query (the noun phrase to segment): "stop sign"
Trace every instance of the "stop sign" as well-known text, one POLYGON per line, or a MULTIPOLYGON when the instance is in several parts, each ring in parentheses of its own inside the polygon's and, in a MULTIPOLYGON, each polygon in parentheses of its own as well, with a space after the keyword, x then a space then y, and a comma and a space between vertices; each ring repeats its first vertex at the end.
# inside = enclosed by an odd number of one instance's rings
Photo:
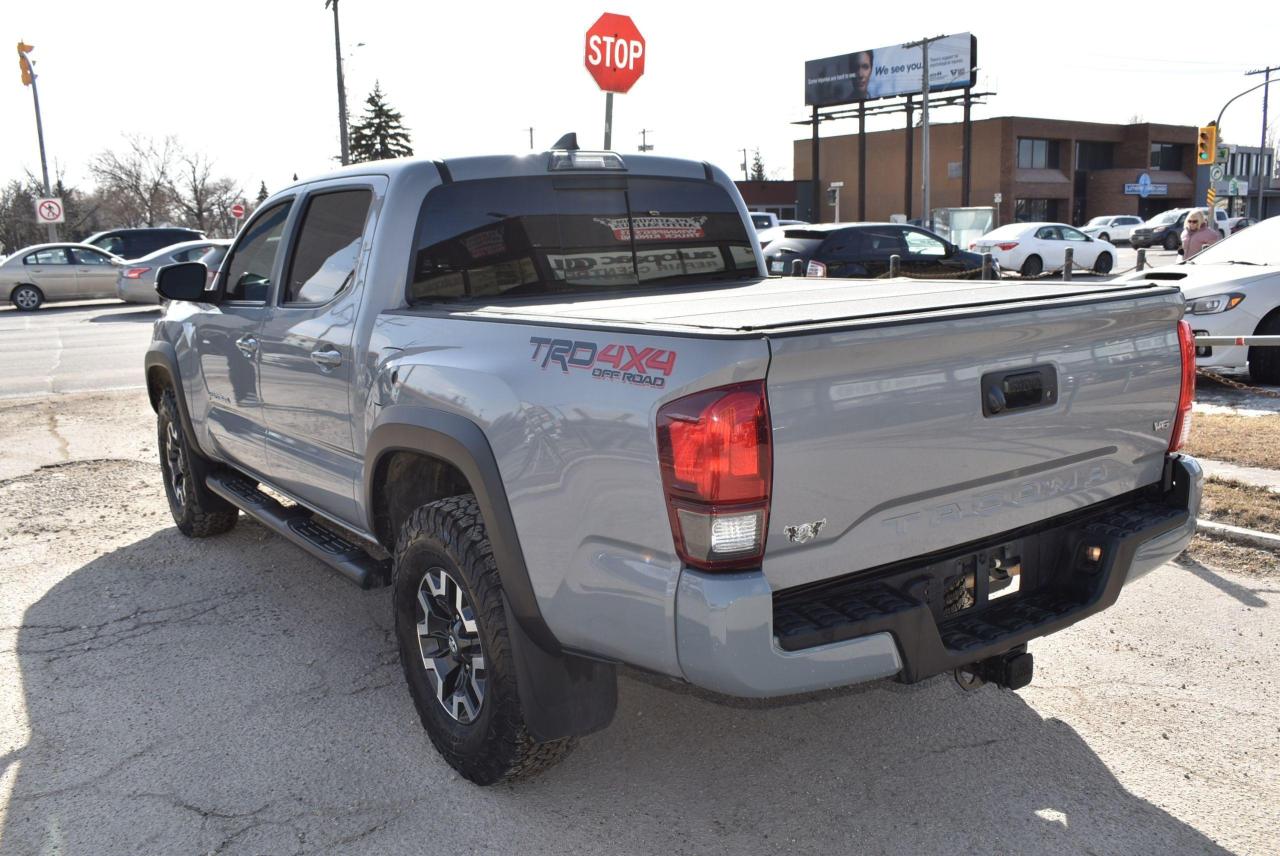
POLYGON ((629 16, 605 13, 587 30, 586 37, 585 64, 600 88, 607 92, 626 93, 644 72, 645 54, 645 41, 629 16))
POLYGON ((245 213, 245 206, 241 204, 237 203, 231 206, 230 211, 232 217, 236 219, 240 219, 244 217, 245 213))

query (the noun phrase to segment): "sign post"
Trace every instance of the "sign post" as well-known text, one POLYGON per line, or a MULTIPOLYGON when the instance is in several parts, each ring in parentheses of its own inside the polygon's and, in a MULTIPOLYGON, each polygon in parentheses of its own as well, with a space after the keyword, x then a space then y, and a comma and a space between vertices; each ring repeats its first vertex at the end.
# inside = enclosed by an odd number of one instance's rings
POLYGON ((606 92, 604 143, 604 150, 612 149, 612 128, 613 94, 626 94, 644 72, 646 48, 645 40, 629 16, 605 13, 586 31, 585 50, 585 65, 601 90, 606 92))
MULTIPOLYGON (((42 169, 43 187, 46 199, 41 201, 48 201, 52 194, 48 172, 40 107, 38 98, 37 77, 29 54, 35 47, 31 45, 19 40, 17 47, 20 62, 21 78, 24 85, 29 85, 32 89, 38 139, 42 169)), ((56 220, 41 220, 38 212, 37 219, 46 225, 48 238, 51 243, 59 240, 56 224, 64 221, 61 211, 61 202, 57 201, 60 212, 56 220)))

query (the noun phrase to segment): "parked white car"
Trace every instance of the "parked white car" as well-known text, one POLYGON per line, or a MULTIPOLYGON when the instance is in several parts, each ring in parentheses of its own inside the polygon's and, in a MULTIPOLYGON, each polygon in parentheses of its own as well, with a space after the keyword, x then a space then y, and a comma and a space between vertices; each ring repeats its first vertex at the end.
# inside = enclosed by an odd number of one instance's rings
MULTIPOLYGON (((1280 218, 1272 218, 1258 223, 1208 247, 1190 260, 1121 277, 1121 281, 1145 281, 1178 285, 1186 301, 1186 318, 1197 335, 1227 336, 1280 335, 1280 218)), ((1197 366, 1222 368, 1247 368, 1254 383, 1280 385, 1280 347, 1213 346, 1197 348, 1197 366)))
POLYGON ((1107 274, 1112 268, 1116 258, 1116 249, 1110 242, 1091 237, 1079 230, 1064 223, 1013 223, 1002 226, 986 234, 970 245, 970 250, 979 253, 989 252, 1004 270, 1020 272, 1023 276, 1034 277, 1045 271, 1061 271, 1065 262, 1065 251, 1069 246, 1073 251, 1073 263, 1076 268, 1087 268, 1098 274, 1107 274))
POLYGON ((1106 215, 1093 218, 1080 230, 1091 237, 1113 243, 1128 241, 1130 234, 1135 227, 1142 225, 1143 219, 1135 215, 1106 215))

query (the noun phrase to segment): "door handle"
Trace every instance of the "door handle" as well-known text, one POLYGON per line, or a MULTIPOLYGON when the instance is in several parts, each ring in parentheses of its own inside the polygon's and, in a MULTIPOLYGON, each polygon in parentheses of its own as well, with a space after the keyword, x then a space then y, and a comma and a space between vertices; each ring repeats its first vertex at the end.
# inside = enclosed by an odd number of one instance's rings
POLYGON ((250 335, 245 335, 236 340, 236 346, 246 358, 252 358, 256 352, 258 347, 258 340, 254 337, 250 335))
POLYGON ((331 347, 314 350, 310 355, 311 360, 317 365, 326 370, 336 368, 341 365, 342 359, 341 352, 331 347))

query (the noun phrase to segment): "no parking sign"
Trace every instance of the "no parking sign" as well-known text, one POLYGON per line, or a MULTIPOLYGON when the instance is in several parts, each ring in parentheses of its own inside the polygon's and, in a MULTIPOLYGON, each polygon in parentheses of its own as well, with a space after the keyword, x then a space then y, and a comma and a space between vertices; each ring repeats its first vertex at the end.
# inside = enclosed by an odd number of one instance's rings
POLYGON ((43 225, 65 223, 65 214, 61 198, 44 198, 36 200, 35 206, 37 221, 43 225))

